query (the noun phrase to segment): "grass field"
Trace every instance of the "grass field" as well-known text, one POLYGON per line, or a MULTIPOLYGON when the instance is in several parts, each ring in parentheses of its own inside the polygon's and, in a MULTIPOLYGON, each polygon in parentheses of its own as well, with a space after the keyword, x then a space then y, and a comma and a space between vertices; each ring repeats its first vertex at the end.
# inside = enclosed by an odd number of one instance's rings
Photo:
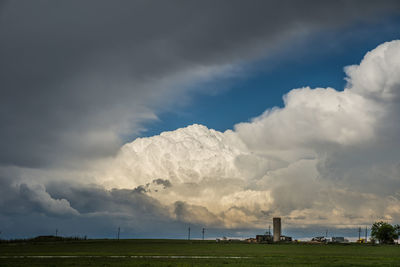
POLYGON ((283 265, 290 266, 294 265, 301 266, 400 266, 400 246, 376 246, 360 244, 342 245, 292 244, 261 244, 233 243, 217 243, 213 241, 158 240, 86 240, 84 241, 47 242, 10 243, 0 244, 0 266, 250 266, 283 265))

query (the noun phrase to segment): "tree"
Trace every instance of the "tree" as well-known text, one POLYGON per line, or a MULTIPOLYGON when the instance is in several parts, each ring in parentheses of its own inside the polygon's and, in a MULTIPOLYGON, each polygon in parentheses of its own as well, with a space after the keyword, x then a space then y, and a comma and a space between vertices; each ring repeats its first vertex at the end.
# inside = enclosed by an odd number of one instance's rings
POLYGON ((398 241, 397 243, 399 243, 400 231, 400 225, 398 224, 394 226, 396 233, 398 241))
POLYGON ((381 221, 377 222, 376 222, 372 225, 371 232, 371 236, 379 241, 379 243, 384 244, 392 244, 394 243, 394 239, 397 239, 400 233, 400 226, 398 225, 392 226, 391 224, 381 221))

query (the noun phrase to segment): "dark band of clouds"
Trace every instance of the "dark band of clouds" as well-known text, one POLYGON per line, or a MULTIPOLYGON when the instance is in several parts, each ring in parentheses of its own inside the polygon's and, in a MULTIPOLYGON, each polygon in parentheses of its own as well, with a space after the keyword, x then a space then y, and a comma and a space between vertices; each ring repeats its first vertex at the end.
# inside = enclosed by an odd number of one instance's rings
POLYGON ((155 118, 155 114, 178 101, 176 95, 185 89, 172 86, 184 74, 190 76, 190 71, 200 67, 207 68, 232 64, 264 54, 294 34, 343 26, 353 22, 375 19, 399 10, 399 1, 187 1, 10 1, 0 3, 0 123, 2 127, 0 134, 0 164, 33 167, 54 166, 72 160, 76 161, 107 156, 115 152, 121 144, 120 134, 124 132, 135 134, 140 130, 140 122, 155 118))

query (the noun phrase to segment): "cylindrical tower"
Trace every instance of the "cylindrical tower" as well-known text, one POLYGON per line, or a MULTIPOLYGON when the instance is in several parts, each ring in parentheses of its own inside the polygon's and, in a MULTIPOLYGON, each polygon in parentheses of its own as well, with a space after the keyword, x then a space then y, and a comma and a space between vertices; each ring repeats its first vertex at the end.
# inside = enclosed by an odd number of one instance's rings
POLYGON ((281 219, 280 217, 276 217, 274 218, 273 219, 273 240, 274 242, 278 242, 280 241, 281 233, 281 219))

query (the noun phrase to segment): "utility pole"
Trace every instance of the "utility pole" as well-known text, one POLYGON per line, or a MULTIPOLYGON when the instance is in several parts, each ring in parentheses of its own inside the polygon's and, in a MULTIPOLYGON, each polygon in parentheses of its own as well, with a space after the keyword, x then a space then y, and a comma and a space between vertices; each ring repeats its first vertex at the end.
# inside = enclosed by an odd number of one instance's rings
POLYGON ((120 227, 118 227, 117 239, 119 240, 120 238, 120 227))
POLYGON ((328 235, 328 230, 326 230, 326 236, 325 236, 327 239, 328 235))
POLYGON ((365 243, 367 243, 367 232, 368 234, 367 229, 367 225, 365 228, 365 243))
POLYGON ((270 237, 271 235, 271 231, 270 230, 271 226, 269 224, 268 231, 270 237))
POLYGON ((188 240, 190 240, 190 227, 188 227, 188 240))
POLYGON ((202 230, 202 239, 204 242, 204 237, 205 229, 204 227, 202 230))
POLYGON ((361 228, 360 226, 358 230, 359 236, 358 240, 360 243, 361 235, 361 228))
POLYGON ((56 238, 58 235, 58 229, 56 229, 55 234, 56 238))

